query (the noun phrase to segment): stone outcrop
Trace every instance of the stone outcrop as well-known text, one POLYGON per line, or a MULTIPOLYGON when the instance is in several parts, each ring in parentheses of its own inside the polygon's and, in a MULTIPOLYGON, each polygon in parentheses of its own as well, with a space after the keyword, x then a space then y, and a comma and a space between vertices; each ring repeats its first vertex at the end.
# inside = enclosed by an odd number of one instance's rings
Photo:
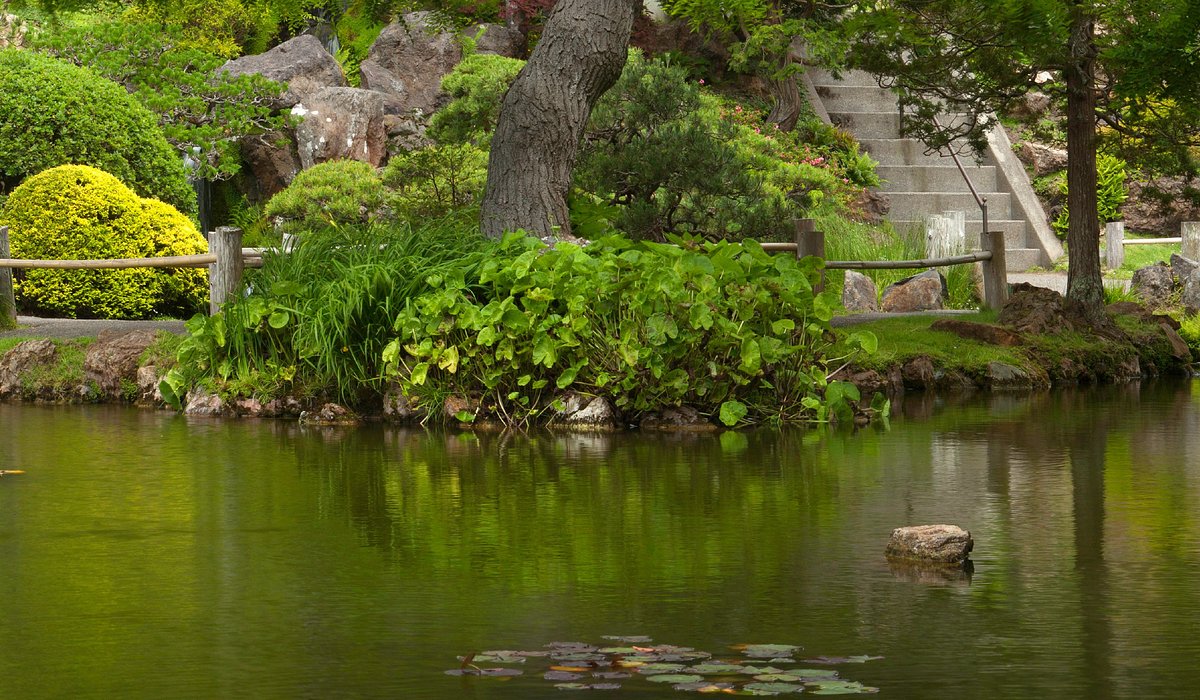
POLYGON ((404 15, 403 19, 386 27, 369 49, 367 58, 362 64, 368 68, 362 75, 363 88, 388 94, 397 98, 397 109, 404 111, 417 109, 430 114, 442 105, 440 82, 461 60, 461 50, 454 33, 443 31, 433 25, 429 12, 416 12, 404 15))
POLYGON ((1154 265, 1139 269, 1133 275, 1130 288, 1147 306, 1153 309, 1159 309, 1167 306, 1175 287, 1174 276, 1171 266, 1161 262, 1154 265))
POLYGON ((357 425, 360 421, 358 415, 344 406, 334 403, 326 403, 312 411, 304 411, 300 413, 299 420, 300 424, 323 426, 343 425, 348 426, 357 425))
POLYGON ((15 346, 0 358, 0 398, 7 398, 20 393, 22 386, 22 377, 40 367, 51 365, 57 360, 57 347, 51 340, 41 339, 25 341, 15 346))
POLYGON ((294 140, 290 135, 278 134, 265 134, 246 137, 241 140, 241 151, 243 159, 252 174, 258 190, 252 193, 257 200, 264 201, 286 188, 300 171, 302 166, 294 140))
POLYGON ((1120 209, 1128 231, 1135 231, 1170 236, 1180 236, 1180 223, 1187 221, 1200 221, 1200 201, 1194 199, 1196 183, 1188 183, 1181 178, 1167 178, 1163 177, 1146 182, 1129 181, 1128 186, 1129 196, 1120 209))
POLYGON ((1022 162, 1031 168, 1035 177, 1042 177, 1066 168, 1067 162, 1067 151, 1036 143, 1024 141, 1019 148, 1018 156, 1022 162))
POLYGON ((1193 314, 1200 313, 1200 269, 1190 274, 1187 278, 1182 280, 1180 303, 1189 315, 1193 314))
POLYGON ((385 161, 387 136, 383 118, 383 95, 372 91, 348 87, 344 88, 326 88, 318 91, 293 108, 292 113, 304 120, 295 127, 297 152, 302 167, 307 169, 318 163, 341 159, 360 160, 378 168, 385 161))
POLYGON ((881 308, 886 313, 926 311, 942 309, 947 295, 946 279, 936 269, 928 271, 906 278, 888 286, 883 292, 881 308))
POLYGON ((0 49, 11 48, 23 48, 28 28, 27 24, 15 15, 0 12, 0 49))
POLYGON ((384 394, 382 414, 384 419, 391 422, 405 422, 421 419, 425 415, 403 391, 400 387, 393 384, 387 388, 384 394))
POLYGON ((228 412, 224 401, 218 396, 201 389, 190 391, 187 397, 187 403, 184 409, 184 414, 190 416, 220 416, 228 412))
POLYGON ((611 404, 602 397, 597 397, 571 392, 560 398, 562 408, 556 411, 550 425, 556 427, 562 427, 580 430, 614 430, 617 426, 617 414, 611 404))
POLYGON ((476 42, 475 51, 481 54, 491 54, 514 58, 520 58, 524 53, 526 38, 521 32, 500 24, 478 24, 462 30, 461 34, 476 42))
POLYGON ((84 383, 93 386, 101 398, 111 400, 122 396, 125 384, 131 388, 138 386, 138 372, 141 356, 149 346, 155 342, 156 332, 148 330, 135 330, 130 332, 102 331, 94 342, 88 346, 84 361, 84 383))
POLYGON ((233 76, 257 74, 274 81, 287 84, 287 91, 271 104, 274 109, 288 109, 325 87, 344 87, 348 85, 340 66, 316 37, 309 35, 300 35, 281 44, 262 54, 247 56, 231 60, 222 66, 221 71, 227 71, 233 76))
POLYGON ((1012 294, 1002 309, 998 319, 999 324, 1006 326, 1021 334, 1040 334, 1051 333, 1063 330, 1075 330, 1074 324, 1069 320, 1063 296, 1054 290, 1022 283, 1014 285, 1012 294))
POLYGON ((973 541, 969 532, 957 526, 944 524, 936 524, 896 528, 892 533, 885 551, 887 557, 933 564, 960 565, 966 561, 973 548, 973 541))
POLYGON ((851 270, 846 270, 842 298, 843 305, 848 312, 875 312, 879 311, 878 292, 873 280, 864 274, 851 270))
POLYGON ((719 429, 691 406, 680 406, 676 407, 669 407, 659 412, 647 414, 642 420, 640 426, 642 430, 693 432, 703 432, 714 431, 719 429))

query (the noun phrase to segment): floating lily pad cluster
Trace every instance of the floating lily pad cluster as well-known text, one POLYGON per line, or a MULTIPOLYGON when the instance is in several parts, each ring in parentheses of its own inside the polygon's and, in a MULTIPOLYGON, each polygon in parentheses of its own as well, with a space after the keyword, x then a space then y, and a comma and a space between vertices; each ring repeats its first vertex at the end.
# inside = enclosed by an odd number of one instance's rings
POLYGON ((618 690, 630 684, 646 682, 663 684, 680 691, 760 696, 782 695, 804 692, 814 695, 837 695, 875 693, 879 689, 841 678, 837 670, 802 666, 825 666, 867 662, 883 657, 867 656, 795 658, 801 647, 778 644, 747 644, 734 646, 728 658, 714 658, 713 654, 688 647, 652 643, 650 638, 642 636, 604 636, 610 646, 571 642, 553 642, 536 651, 488 651, 460 657, 461 667, 445 672, 450 675, 503 677, 523 675, 525 671, 515 667, 535 658, 541 662, 536 670, 530 669, 530 675, 537 673, 561 690, 618 690), (493 667, 480 664, 505 664, 493 667))

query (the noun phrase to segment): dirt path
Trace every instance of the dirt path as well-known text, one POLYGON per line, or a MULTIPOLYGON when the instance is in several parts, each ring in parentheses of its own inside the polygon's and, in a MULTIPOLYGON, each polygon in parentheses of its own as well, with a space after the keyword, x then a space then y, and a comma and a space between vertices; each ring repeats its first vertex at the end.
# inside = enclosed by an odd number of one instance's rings
POLYGON ((84 337, 96 337, 104 330, 130 331, 144 328, 159 329, 178 334, 184 334, 184 321, 138 321, 104 320, 52 319, 22 316, 18 316, 18 329, 0 332, 0 338, 13 337, 56 338, 60 339, 84 337))

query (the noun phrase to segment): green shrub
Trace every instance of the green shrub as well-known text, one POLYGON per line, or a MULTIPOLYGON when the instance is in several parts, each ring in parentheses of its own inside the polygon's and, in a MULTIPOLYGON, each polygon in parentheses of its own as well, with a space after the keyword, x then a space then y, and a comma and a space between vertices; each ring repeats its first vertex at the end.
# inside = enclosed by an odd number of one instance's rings
MULTIPOLYGON (((157 200, 141 198, 112 175, 87 166, 59 166, 30 177, 12 193, 0 217, 0 225, 9 225, 13 257, 40 259, 94 259, 154 257, 206 253, 207 244, 190 220, 172 207, 157 200)), ((133 318, 187 315, 202 307, 207 295, 207 277, 202 269, 165 269, 133 268, 120 270, 27 270, 15 285, 18 305, 33 311, 70 317, 133 318)))
POLYGON ((183 163, 158 128, 155 117, 116 84, 78 67, 30 51, 0 49, 0 188, 12 188, 27 177, 58 165, 79 164, 100 168, 125 182, 140 195, 158 198, 190 214, 196 210, 195 194, 187 181, 183 163))
POLYGON ((469 143, 433 146, 397 155, 391 158, 383 173, 383 183, 388 188, 389 203, 398 216, 407 220, 431 216, 439 217, 479 201, 486 183, 487 165, 487 153, 469 143))
MULTIPOLYGON (((1126 164, 1123 160, 1107 154, 1099 154, 1097 158, 1097 213, 1101 224, 1122 219, 1120 208, 1128 195, 1126 185, 1126 164)), ((1065 202, 1068 191, 1067 179, 1062 178, 1060 188, 1065 203, 1059 215, 1051 224, 1060 238, 1066 238, 1069 222, 1069 211, 1065 202)))
POLYGON ((197 316, 188 323, 189 335, 178 351, 179 368, 168 377, 168 389, 177 397, 199 381, 214 383, 222 393, 273 397, 285 391, 335 396, 353 404, 380 393, 382 349, 394 337, 392 320, 410 297, 430 291, 444 279, 470 278, 494 243, 479 235, 476 219, 447 219, 428 222, 420 228, 396 225, 317 230, 301 238, 291 255, 267 255, 248 295, 228 301, 216 317, 197 316))
POLYGON ((1188 345, 1192 352, 1193 357, 1200 357, 1200 314, 1197 314, 1181 318, 1179 333, 1181 337, 1188 345))
POLYGON ((444 144, 457 143, 488 144, 495 128, 503 96, 524 64, 521 60, 488 54, 469 53, 442 81, 441 88, 452 100, 433 115, 427 135, 444 144))
POLYGON ((321 163, 299 173, 290 185, 271 199, 265 209, 266 216, 283 219, 285 229, 292 231, 324 228, 328 226, 365 223, 378 214, 384 203, 384 190, 381 178, 370 164, 354 160, 338 160, 321 163))
MULTIPOLYGON (((480 397, 480 409, 466 420, 486 416, 517 423, 535 419, 564 390, 608 397, 629 417, 685 402, 732 425, 751 420, 828 418, 826 400, 844 410, 844 398, 858 399, 854 388, 826 381, 831 368, 829 323, 835 301, 832 294, 813 295, 817 261, 767 255, 757 243, 636 243, 614 236, 592 242, 587 248, 561 243, 551 249, 518 233, 509 236, 479 270, 478 278, 444 277, 439 288, 409 301, 395 318, 399 338, 387 348, 386 357, 407 395, 436 410, 440 398, 450 394, 480 397)), ((873 337, 858 335, 855 340, 870 351, 873 337)))

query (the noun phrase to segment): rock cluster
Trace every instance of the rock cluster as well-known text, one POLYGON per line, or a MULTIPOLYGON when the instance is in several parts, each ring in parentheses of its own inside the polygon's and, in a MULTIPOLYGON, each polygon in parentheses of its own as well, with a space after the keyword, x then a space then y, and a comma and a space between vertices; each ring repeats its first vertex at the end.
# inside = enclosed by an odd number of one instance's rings
POLYGON ((1173 253, 1169 263, 1160 263, 1137 270, 1132 277, 1130 289, 1151 309, 1163 309, 1178 304, 1189 314, 1200 312, 1200 263, 1181 256, 1173 253))
POLYGON ((891 558, 947 565, 960 565, 967 560, 974 544, 970 532, 954 525, 934 524, 897 528, 893 530, 885 551, 886 556, 891 558))

